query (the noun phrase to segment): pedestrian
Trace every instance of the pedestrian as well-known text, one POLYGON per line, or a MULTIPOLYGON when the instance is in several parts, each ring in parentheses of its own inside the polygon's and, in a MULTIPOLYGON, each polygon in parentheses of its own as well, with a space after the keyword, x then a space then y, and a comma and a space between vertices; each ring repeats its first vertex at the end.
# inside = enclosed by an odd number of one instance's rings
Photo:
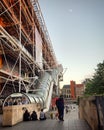
POLYGON ((65 109, 67 115, 69 108, 67 105, 65 109))
POLYGON ((56 104, 58 111, 58 115, 59 113, 58 117, 60 121, 64 121, 63 117, 64 119, 64 102, 63 95, 59 95, 61 96, 56 100, 56 104))
POLYGON ((23 121, 30 121, 30 114, 28 110, 26 108, 25 111, 23 115, 23 121))
POLYGON ((13 105, 17 105, 17 99, 14 99, 13 101, 13 105))
POLYGON ((43 109, 41 109, 40 115, 39 119, 42 120, 46 120, 46 117, 44 111, 43 113, 43 109))
POLYGON ((29 103, 26 97, 22 97, 21 102, 23 104, 28 104, 29 103))
POLYGON ((39 120, 37 118, 37 114, 34 110, 31 115, 31 120, 36 121, 34 120, 39 120))

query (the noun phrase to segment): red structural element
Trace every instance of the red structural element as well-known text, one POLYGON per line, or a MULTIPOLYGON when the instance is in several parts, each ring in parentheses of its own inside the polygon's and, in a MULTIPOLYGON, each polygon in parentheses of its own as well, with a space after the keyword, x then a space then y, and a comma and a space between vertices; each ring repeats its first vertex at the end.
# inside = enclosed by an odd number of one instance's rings
POLYGON ((76 99, 75 89, 76 83, 75 85, 75 81, 70 81, 70 87, 71 95, 71 99, 76 99))

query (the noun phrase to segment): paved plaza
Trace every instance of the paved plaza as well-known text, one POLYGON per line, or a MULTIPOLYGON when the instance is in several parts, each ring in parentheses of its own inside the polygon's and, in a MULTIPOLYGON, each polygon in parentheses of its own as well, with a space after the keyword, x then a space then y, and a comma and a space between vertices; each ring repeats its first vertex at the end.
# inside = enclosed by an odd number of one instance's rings
MULTIPOLYGON (((1 123, 0 126, 0 130, 91 130, 88 125, 84 120, 80 120, 78 117, 78 108, 75 108, 77 109, 71 110, 72 111, 66 114, 65 115, 64 121, 59 121, 56 119, 48 119, 44 121, 31 121, 18 123, 17 125, 10 127, 2 127, 1 123)), ((2 120, 1 118, 0 120, 2 120)))

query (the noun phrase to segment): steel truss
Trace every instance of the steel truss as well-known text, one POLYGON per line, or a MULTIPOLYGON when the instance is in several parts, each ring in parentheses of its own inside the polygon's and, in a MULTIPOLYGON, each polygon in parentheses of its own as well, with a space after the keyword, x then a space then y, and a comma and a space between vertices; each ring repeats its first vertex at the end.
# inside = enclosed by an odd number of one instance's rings
POLYGON ((1 90, 0 95, 3 95, 3 93, 6 87, 11 86, 14 92, 18 92, 17 91, 21 92, 21 90, 26 91, 27 91, 31 88, 35 88, 35 81, 37 80, 36 76, 40 77, 40 72, 42 72, 46 69, 50 69, 55 67, 57 64, 56 58, 54 52, 49 36, 47 29, 45 25, 44 19, 42 15, 38 1, 36 0, 27 1, 23 0, 16 0, 18 1, 12 0, 1 0, 0 3, 0 57, 1 55, 3 61, 3 65, 0 69, 0 84, 1 90), (37 28, 42 38, 43 42, 42 48, 43 58, 43 69, 39 67, 39 65, 36 61, 36 49, 35 27, 36 28, 37 28))

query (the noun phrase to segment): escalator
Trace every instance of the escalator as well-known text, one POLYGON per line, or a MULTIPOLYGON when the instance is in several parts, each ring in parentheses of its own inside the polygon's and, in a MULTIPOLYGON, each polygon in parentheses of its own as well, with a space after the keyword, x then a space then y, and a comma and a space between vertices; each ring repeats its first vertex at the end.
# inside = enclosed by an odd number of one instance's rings
MULTIPOLYGON (((3 108, 5 105, 5 103, 9 100, 7 99, 13 98, 13 99, 25 97, 29 104, 33 103, 36 104, 40 104, 41 108, 45 108, 44 109, 45 112, 49 110, 51 102, 52 95, 53 91, 53 86, 55 85, 56 87, 60 87, 58 86, 59 82, 59 78, 62 74, 62 70, 63 70, 61 65, 56 68, 48 71, 45 71, 42 77, 39 82, 40 82, 40 84, 37 89, 31 90, 27 91, 29 92, 23 93, 14 93, 8 96, 5 100, 3 104, 3 108)), ((58 88, 55 89, 57 90, 56 94, 58 94, 58 88)))

